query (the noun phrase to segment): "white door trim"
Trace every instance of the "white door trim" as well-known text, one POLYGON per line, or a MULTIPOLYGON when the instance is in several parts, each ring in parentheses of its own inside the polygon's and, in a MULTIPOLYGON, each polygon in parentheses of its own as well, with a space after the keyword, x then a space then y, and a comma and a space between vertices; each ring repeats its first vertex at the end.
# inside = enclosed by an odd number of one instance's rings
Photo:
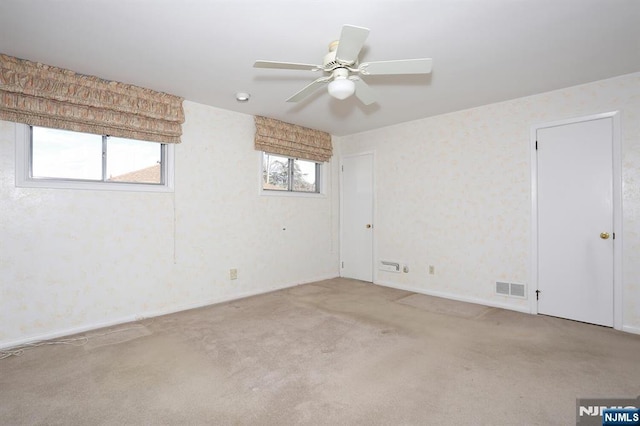
POLYGON ((604 113, 545 123, 536 124, 531 127, 530 139, 531 177, 531 252, 529 297, 530 303, 530 311, 533 315, 538 313, 536 296, 535 292, 538 288, 538 243, 537 239, 538 231, 538 224, 537 175, 537 164, 536 145, 537 133, 539 129, 607 118, 611 118, 613 127, 613 231, 616 237, 613 242, 614 248, 614 328, 621 331, 623 327, 623 287, 622 264, 622 249, 623 245, 622 236, 622 206, 621 139, 620 118, 619 111, 604 113))
POLYGON ((342 278, 342 262, 344 250, 343 245, 343 229, 344 224, 343 217, 343 195, 344 197, 343 188, 343 175, 342 171, 344 158, 350 158, 365 155, 372 155, 372 184, 373 190, 372 199, 373 203, 372 216, 373 227, 372 232, 372 257, 372 269, 373 267, 372 275, 373 283, 377 283, 377 274, 376 261, 377 257, 376 234, 376 213, 377 209, 376 196, 376 180, 375 176, 376 164, 376 160, 375 151, 365 151, 362 152, 344 155, 340 156, 339 171, 340 204, 339 215, 340 237, 340 255, 339 274, 342 278))

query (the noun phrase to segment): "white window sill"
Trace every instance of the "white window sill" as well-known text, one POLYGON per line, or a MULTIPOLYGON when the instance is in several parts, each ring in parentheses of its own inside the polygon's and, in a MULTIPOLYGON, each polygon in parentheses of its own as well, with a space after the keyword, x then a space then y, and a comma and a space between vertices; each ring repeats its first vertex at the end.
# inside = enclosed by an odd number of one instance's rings
POLYGON ((260 196, 273 197, 295 197, 318 198, 326 198, 326 194, 320 193, 302 192, 284 191, 270 190, 266 190, 260 189, 260 196))
POLYGON ((168 193, 175 192, 173 188, 165 185, 130 183, 91 182, 87 181, 75 181, 60 179, 61 180, 51 179, 21 179, 16 181, 16 187, 27 188, 65 189, 101 191, 123 191, 146 192, 163 192, 168 193))

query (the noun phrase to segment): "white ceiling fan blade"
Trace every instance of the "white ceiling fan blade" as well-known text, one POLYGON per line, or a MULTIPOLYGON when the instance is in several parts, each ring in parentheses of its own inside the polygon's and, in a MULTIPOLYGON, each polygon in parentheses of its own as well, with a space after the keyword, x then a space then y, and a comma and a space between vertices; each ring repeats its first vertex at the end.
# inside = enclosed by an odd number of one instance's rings
POLYGON ((352 77, 350 78, 355 84, 355 95, 362 103, 366 105, 370 105, 376 102, 377 97, 375 93, 363 80, 358 77, 352 77))
POLYGON ((429 74, 432 70, 432 59, 428 58, 424 58, 420 59, 397 60, 391 61, 367 62, 360 64, 358 68, 361 74, 366 75, 386 75, 409 74, 429 74))
POLYGON ((317 79, 302 89, 286 100, 286 102, 297 102, 312 94, 314 92, 319 88, 327 83, 332 77, 322 77, 317 79))
POLYGON ((317 71, 322 69, 322 66, 310 64, 295 63, 285 62, 271 61, 257 60, 254 64, 254 68, 263 68, 280 69, 303 70, 317 71))
POLYGON ((362 27, 347 25, 343 26, 336 53, 336 58, 341 62, 348 64, 352 64, 356 62, 359 54, 369 33, 369 29, 362 27))

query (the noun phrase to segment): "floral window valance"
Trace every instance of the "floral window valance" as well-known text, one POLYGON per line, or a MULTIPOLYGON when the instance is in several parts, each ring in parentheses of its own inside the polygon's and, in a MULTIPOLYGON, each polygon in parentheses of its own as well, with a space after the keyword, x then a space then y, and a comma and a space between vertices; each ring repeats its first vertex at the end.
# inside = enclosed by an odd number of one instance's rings
POLYGON ((275 154, 321 162, 328 161, 332 156, 332 146, 331 135, 325 132, 287 123, 266 117, 256 116, 255 119, 256 128, 255 141, 255 149, 275 154))
POLYGON ((184 120, 183 99, 176 96, 118 82, 104 80, 97 77, 78 74, 72 71, 0 54, 0 119, 32 125, 165 143, 179 143, 184 120))

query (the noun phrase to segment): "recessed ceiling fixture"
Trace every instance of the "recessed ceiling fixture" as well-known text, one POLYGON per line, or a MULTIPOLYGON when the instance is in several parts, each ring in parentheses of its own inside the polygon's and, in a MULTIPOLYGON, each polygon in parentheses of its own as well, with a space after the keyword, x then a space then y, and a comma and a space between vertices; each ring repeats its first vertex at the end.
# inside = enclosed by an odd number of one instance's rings
POLYGON ((238 92, 237 94, 236 92, 236 100, 241 103, 248 102, 250 98, 250 94, 242 92, 238 92))
POLYGON ((350 25, 343 25, 340 40, 332 42, 329 46, 329 53, 324 56, 323 65, 258 60, 254 64, 254 68, 261 68, 320 71, 325 74, 308 85, 287 99, 287 102, 297 102, 305 98, 321 87, 328 83, 328 92, 332 97, 342 100, 354 95, 366 106, 376 102, 375 92, 363 81, 362 76, 375 75, 430 74, 433 60, 426 58, 359 63, 358 57, 369 34, 369 29, 350 25))

